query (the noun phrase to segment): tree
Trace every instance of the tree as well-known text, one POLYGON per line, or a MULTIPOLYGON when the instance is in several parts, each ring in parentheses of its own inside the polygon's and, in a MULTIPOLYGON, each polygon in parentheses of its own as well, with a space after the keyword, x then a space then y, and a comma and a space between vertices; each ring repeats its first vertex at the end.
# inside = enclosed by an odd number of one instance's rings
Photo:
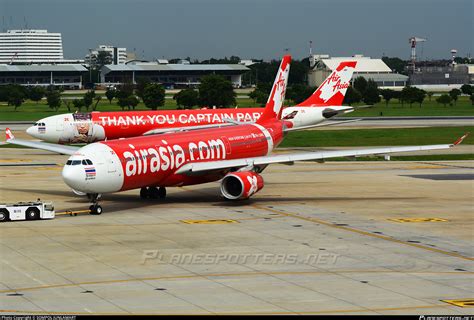
POLYGON ((28 98, 31 100, 36 102, 37 104, 45 95, 45 90, 43 87, 37 86, 33 86, 35 87, 29 87, 27 92, 28 94, 28 98))
POLYGON ((66 107, 69 113, 70 111, 71 113, 71 100, 67 99, 63 99, 62 102, 66 107))
POLYGON ((344 104, 352 105, 353 103, 357 103, 361 101, 362 97, 358 90, 351 86, 349 86, 347 90, 346 94, 344 98, 344 104))
POLYGON ((427 95, 430 102, 431 102, 431 99, 433 95, 433 92, 429 91, 430 92, 426 92, 426 96, 427 95))
POLYGON ((90 90, 85 93, 83 98, 84 104, 85 107, 88 112, 89 108, 93 102, 93 100, 95 96, 96 95, 94 90, 90 90))
POLYGON ((474 94, 473 92, 470 96, 471 104, 474 105, 474 94))
POLYGON ((387 108, 388 107, 389 101, 395 97, 394 90, 388 89, 381 89, 379 91, 386 103, 387 108))
POLYGON ((136 107, 139 103, 139 100, 137 99, 135 95, 132 95, 128 97, 127 100, 129 108, 130 111, 130 106, 134 111, 136 107))
POLYGON ((417 102, 417 88, 409 86, 407 86, 403 88, 400 95, 400 101, 402 102, 402 106, 403 106, 405 102, 409 103, 411 107, 414 102, 417 102))
POLYGON ((200 83, 199 88, 200 106, 212 106, 223 107, 234 106, 236 105, 235 94, 233 90, 232 84, 230 81, 219 75, 206 75, 201 78, 201 85, 200 83))
POLYGON ((74 99, 72 102, 73 105, 75 109, 79 112, 81 112, 81 110, 84 105, 84 100, 82 99, 74 99))
POLYGON ((56 111, 58 110, 61 105, 62 101, 61 100, 61 95, 60 91, 56 90, 48 90, 48 92, 46 94, 47 103, 50 108, 56 111))
POLYGON ((378 87, 375 81, 371 79, 368 79, 366 89, 363 96, 363 100, 365 104, 372 105, 377 103, 381 101, 380 97, 378 87))
POLYGON ((465 84, 461 86, 461 89, 460 87, 462 93, 468 95, 472 95, 470 94, 474 93, 473 91, 473 87, 472 86, 468 84, 465 84))
POLYGON ((113 60, 112 54, 110 52, 101 50, 103 51, 98 51, 97 55, 95 57, 95 61, 93 61, 93 69, 97 70, 101 69, 104 65, 112 64, 113 60))
POLYGON ((146 78, 138 78, 135 87, 135 92, 138 97, 143 100, 143 97, 145 89, 151 82, 150 79, 146 78))
POLYGON ((407 62, 396 57, 382 57, 382 61, 391 69, 397 73, 405 73, 406 71, 407 62))
POLYGON ((442 95, 436 99, 436 102, 442 104, 446 107, 446 105, 451 103, 452 99, 450 95, 446 94, 444 94, 442 95))
POLYGON ((451 89, 453 90, 449 91, 449 94, 451 98, 454 102, 455 106, 459 95, 461 95, 461 90, 457 89, 451 89))
POLYGON ((112 88, 113 87, 108 87, 105 93, 106 96, 109 101, 109 103, 110 105, 112 101, 116 95, 116 89, 112 88))
POLYGON ((93 107, 93 111, 96 111, 97 109, 97 107, 99 103, 102 99, 102 96, 99 95, 95 97, 95 101, 96 101, 95 105, 93 107))
POLYGON ((176 100, 177 105, 180 106, 184 107, 186 109, 190 109, 194 106, 198 105, 199 101, 199 93, 196 91, 192 89, 185 89, 180 91, 173 96, 173 99, 176 100))
POLYGON ((260 105, 264 105, 266 103, 268 96, 268 94, 266 94, 263 92, 259 90, 256 89, 250 93, 249 96, 250 98, 254 100, 254 102, 260 104, 260 105))
POLYGON ((142 96, 143 101, 146 107, 156 111, 159 106, 164 106, 165 100, 165 90, 161 84, 155 84, 150 84, 146 85, 143 91, 142 96))
POLYGON ((415 102, 419 103, 420 109, 421 107, 423 102, 426 96, 426 92, 424 90, 416 88, 413 89, 415 89, 413 93, 413 98, 414 102, 415 102))
POLYGON ((7 99, 8 105, 10 105, 14 106, 14 110, 16 111, 18 107, 20 107, 23 103, 26 97, 26 95, 24 91, 20 86, 14 85, 15 86, 10 86, 7 95, 7 99))
POLYGON ((365 96, 365 92, 367 88, 367 81, 364 77, 360 76, 354 80, 353 85, 354 89, 356 89, 362 96, 363 97, 365 96))
POLYGON ((304 84, 295 84, 287 88, 286 97, 294 102, 294 104, 298 104, 304 101, 310 96, 311 96, 314 91, 314 88, 312 88, 304 84))

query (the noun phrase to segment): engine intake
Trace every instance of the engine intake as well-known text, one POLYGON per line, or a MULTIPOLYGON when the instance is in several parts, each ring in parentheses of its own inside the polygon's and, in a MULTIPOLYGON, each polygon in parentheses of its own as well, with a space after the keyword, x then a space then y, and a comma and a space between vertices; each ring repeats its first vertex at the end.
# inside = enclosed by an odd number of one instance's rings
POLYGON ((244 199, 248 198, 263 188, 264 184, 263 178, 258 174, 254 172, 248 171, 242 172, 236 172, 228 174, 222 179, 221 186, 221 192, 224 197, 230 200, 244 199))

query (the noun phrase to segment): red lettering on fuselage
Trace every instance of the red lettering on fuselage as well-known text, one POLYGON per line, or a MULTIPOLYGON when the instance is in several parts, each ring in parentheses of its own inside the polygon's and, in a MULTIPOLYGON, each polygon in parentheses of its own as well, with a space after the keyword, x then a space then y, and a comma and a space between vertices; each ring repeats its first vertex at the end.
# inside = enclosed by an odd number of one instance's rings
POLYGON ((229 118, 238 121, 256 121, 260 116, 264 109, 248 108, 244 109, 215 109, 193 110, 150 111, 128 112, 126 114, 118 112, 102 112, 92 113, 92 120, 104 128, 106 138, 111 139, 126 138, 139 136, 149 131, 156 129, 163 129, 177 127, 183 127, 224 123, 226 118, 229 118))

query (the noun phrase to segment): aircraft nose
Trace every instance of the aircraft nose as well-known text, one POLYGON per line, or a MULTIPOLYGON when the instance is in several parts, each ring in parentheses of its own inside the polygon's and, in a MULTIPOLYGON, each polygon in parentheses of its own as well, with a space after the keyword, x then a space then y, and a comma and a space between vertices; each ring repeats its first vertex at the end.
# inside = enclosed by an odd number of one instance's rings
POLYGON ((64 181, 68 186, 77 191, 85 192, 85 183, 84 170, 81 170, 81 166, 79 165, 65 165, 62 171, 62 177, 64 181))
POLYGON ((31 136, 35 138, 38 138, 38 133, 37 126, 29 126, 31 127, 27 128, 26 133, 31 136))

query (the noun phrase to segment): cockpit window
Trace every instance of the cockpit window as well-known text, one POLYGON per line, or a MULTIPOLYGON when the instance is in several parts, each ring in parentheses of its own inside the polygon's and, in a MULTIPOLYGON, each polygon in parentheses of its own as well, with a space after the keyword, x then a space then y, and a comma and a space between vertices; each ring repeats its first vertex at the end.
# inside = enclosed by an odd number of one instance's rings
POLYGON ((88 159, 83 159, 85 160, 67 160, 66 165, 93 165, 93 163, 92 161, 88 159))

